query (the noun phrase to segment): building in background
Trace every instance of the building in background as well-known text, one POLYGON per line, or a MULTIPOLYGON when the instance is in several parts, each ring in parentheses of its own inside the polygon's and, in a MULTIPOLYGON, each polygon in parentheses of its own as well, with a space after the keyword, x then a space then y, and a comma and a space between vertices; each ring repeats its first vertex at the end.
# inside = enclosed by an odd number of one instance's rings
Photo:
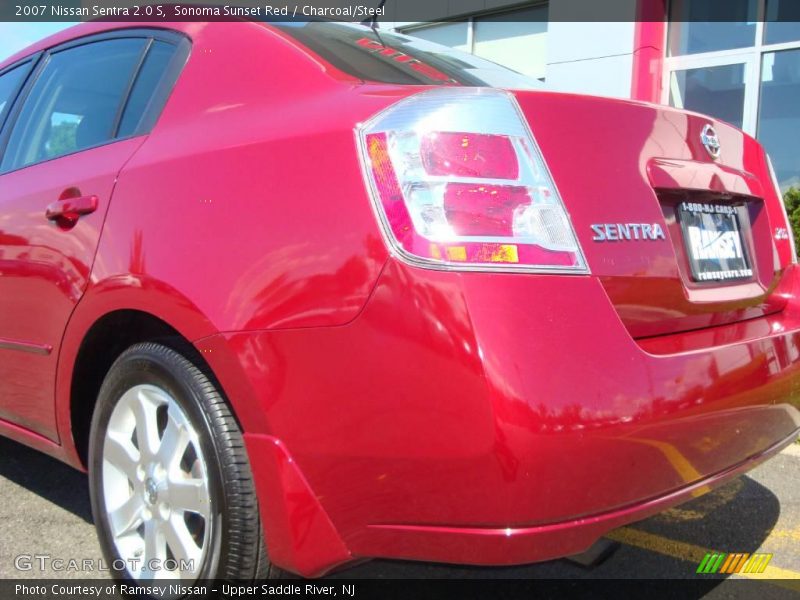
POLYGON ((454 19, 446 23, 392 23, 393 29, 470 52, 540 80, 551 90, 629 98, 672 105, 706 113, 735 125, 760 139, 771 156, 782 189, 800 185, 800 1, 794 0, 606 0, 594 3, 598 10, 585 21, 575 21, 588 5, 586 0, 555 0, 523 3, 500 0, 452 0, 444 3, 442 18, 454 19), (603 23, 601 9, 619 20, 603 23))

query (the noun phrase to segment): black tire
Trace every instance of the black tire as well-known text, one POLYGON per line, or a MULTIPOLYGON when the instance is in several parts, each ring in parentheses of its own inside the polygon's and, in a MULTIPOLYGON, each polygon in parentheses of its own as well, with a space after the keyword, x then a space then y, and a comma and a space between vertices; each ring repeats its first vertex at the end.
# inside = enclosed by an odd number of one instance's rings
MULTIPOLYGON (((212 522, 205 553, 198 579, 253 580, 280 576, 280 570, 272 567, 267 557, 251 470, 241 431, 226 402, 207 375, 184 356, 171 348, 156 343, 141 343, 128 348, 114 363, 107 374, 101 388, 92 420, 89 453, 89 479, 92 511, 102 551, 109 566, 119 565, 120 558, 109 526, 103 491, 103 446, 112 412, 126 391, 140 385, 152 385, 166 391, 178 404, 195 430, 205 460, 212 522)), ((126 570, 112 570, 117 579, 131 579, 131 573, 126 570)))

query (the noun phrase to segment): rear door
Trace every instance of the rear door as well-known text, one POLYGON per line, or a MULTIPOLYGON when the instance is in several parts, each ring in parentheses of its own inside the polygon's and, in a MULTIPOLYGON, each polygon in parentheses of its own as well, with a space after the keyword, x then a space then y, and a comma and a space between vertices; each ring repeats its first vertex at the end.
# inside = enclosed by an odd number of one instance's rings
POLYGON ((0 418, 52 439, 57 439, 54 411, 55 370, 61 339, 71 313, 85 291, 109 202, 120 170, 144 140, 142 126, 158 86, 175 54, 177 45, 156 40, 141 30, 90 37, 53 50, 41 57, 28 85, 9 114, 0 147, 0 418))

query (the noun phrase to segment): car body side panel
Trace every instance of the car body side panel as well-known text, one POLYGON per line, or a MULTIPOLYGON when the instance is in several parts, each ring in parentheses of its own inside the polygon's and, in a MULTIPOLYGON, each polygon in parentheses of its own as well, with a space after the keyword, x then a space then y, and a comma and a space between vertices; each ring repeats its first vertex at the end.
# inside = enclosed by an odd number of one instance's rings
MULTIPOLYGON (((800 317, 794 307, 782 313, 780 328, 733 332, 725 343, 694 351, 657 355, 644 351, 623 328, 598 279, 590 277, 440 273, 408 267, 391 260, 363 314, 344 327, 230 334, 213 338, 237 355, 266 415, 271 434, 285 445, 348 547, 368 546, 371 526, 482 528, 527 528, 578 520, 666 497, 764 453, 799 429, 800 317)), ((197 344, 201 348, 215 348, 209 340, 197 344)), ((429 556, 422 545, 416 549, 421 557, 429 556)))
MULTIPOLYGON (((282 492, 278 510, 263 519, 281 565, 312 575, 359 554, 472 561, 473 532, 488 532, 487 556, 498 562, 522 562, 551 557, 526 541, 505 555, 501 531, 569 528, 606 514, 623 515, 605 522, 609 528, 688 497, 764 458, 799 427, 800 313, 796 268, 789 267, 782 278, 791 291, 784 310, 749 322, 719 326, 703 338, 697 331, 637 342, 626 328, 599 277, 445 272, 412 268, 389 256, 372 211, 355 148, 352 126, 416 89, 358 85, 327 74, 327 67, 259 24, 176 24, 194 40, 193 54, 157 126, 119 176, 88 287, 67 328, 59 358, 57 388, 58 423, 68 462, 80 465, 70 437, 70 381, 80 342, 98 318, 119 309, 141 310, 162 319, 193 343, 219 379, 247 436, 258 490, 282 492), (452 535, 441 555, 429 546, 452 535)), ((561 551, 581 550, 603 527, 565 538, 561 551)), ((578 198, 578 190, 566 188, 565 197, 578 198)))
MULTIPOLYGON (((95 322, 113 310, 142 310, 164 321, 193 341, 223 331, 339 325, 353 319, 364 306, 387 257, 363 182, 353 136, 353 123, 377 111, 411 91, 377 88, 367 92, 327 76, 324 67, 274 32, 253 23, 197 24, 175 26, 193 39, 193 52, 156 127, 121 174, 109 210, 89 286, 68 327, 59 361, 57 399, 58 423, 71 464, 79 464, 70 433, 70 378, 82 339, 95 322), (335 113, 328 110, 332 102, 340 108, 335 113)), ((250 427, 265 431, 264 419, 232 376, 227 390, 238 416, 250 427)), ((95 33, 96 28, 83 25, 78 28, 95 33)))
POLYGON ((0 417, 14 422, 54 441, 58 440, 53 406, 55 375, 63 333, 73 311, 90 283, 90 273, 100 238, 105 216, 120 169, 141 144, 142 139, 134 138, 34 164, 18 170, 0 175, 0 189, 4 189, 0 209, 0 337, 42 350, 37 352, 3 349, 0 358, 0 417), (61 198, 78 195, 95 196, 99 207, 93 214, 83 216, 72 228, 64 229, 45 217, 47 207, 61 198))
MULTIPOLYGON (((93 282, 75 310, 67 326, 61 346, 56 375, 56 420, 64 452, 62 460, 79 469, 84 469, 72 436, 71 404, 74 400, 71 396, 73 373, 82 342, 93 326, 106 315, 121 310, 131 310, 146 313, 168 324, 185 338, 190 340, 202 338, 216 333, 216 329, 191 300, 169 285, 140 273, 123 275, 93 282)), ((258 416, 255 411, 247 412, 247 407, 252 405, 245 396, 241 396, 241 403, 236 407, 253 422, 257 422, 258 416)))
POLYGON ((121 175, 93 276, 98 282, 131 273, 170 283, 179 293, 192 300, 218 331, 250 330, 339 325, 355 318, 370 293, 387 256, 364 188, 359 161, 354 149, 353 124, 392 100, 378 96, 365 96, 326 76, 319 66, 265 27, 240 25, 234 37, 226 27, 208 27, 196 33, 193 53, 154 132, 121 175))
POLYGON ((245 440, 253 471, 258 474, 255 479, 270 561, 290 571, 308 576, 321 575, 335 565, 351 561, 351 555, 299 469, 280 441, 270 436, 251 434, 245 434, 245 440))

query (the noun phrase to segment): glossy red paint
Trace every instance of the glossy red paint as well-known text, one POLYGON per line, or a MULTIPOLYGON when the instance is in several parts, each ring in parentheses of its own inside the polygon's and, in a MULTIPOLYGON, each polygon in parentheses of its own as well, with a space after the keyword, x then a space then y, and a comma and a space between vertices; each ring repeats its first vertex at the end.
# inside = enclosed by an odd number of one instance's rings
POLYGON ((795 311, 784 311, 780 326, 713 330, 720 337, 686 351, 672 351, 685 334, 654 338, 647 347, 632 339, 619 322, 599 280, 590 277, 504 276, 474 273, 457 275, 417 270, 391 260, 360 319, 344 327, 230 334, 200 343, 221 361, 243 364, 273 433, 283 441, 353 555, 508 564, 539 560, 583 550, 603 532, 688 495, 741 469, 782 440, 788 444, 800 424, 793 385, 798 373, 800 335, 795 311), (496 532, 507 528, 525 538, 509 543, 496 532), (566 536, 554 546, 548 546, 556 530, 566 536), (299 422, 296 415, 311 413, 316 419, 299 422))
POLYGON ((311 489, 297 465, 284 446, 278 439, 264 435, 246 434, 245 439, 253 468, 260 475, 257 480, 257 491, 267 539, 271 560, 296 573, 315 574, 329 570, 332 566, 348 562, 353 558, 321 505, 320 500, 311 489))
MULTIPOLYGON (((592 274, 580 276, 439 271, 409 266, 391 255, 382 238, 362 174, 354 133, 357 124, 421 88, 365 84, 338 71, 281 34, 254 23, 163 24, 192 38, 191 56, 152 134, 0 176, 4 191, 0 244, 3 278, 19 313, 14 322, 0 320, 0 339, 53 347, 49 356, 1 348, 3 390, 25 390, 1 402, 0 432, 81 466, 72 433, 70 392, 76 358, 87 333, 105 314, 133 309, 159 318, 192 342, 211 368, 244 428, 272 558, 281 566, 314 576, 349 560, 378 556, 488 564, 525 563, 581 551, 606 531, 701 493, 758 463, 795 437, 800 426, 797 391, 800 374, 800 282, 788 242, 772 232, 785 224, 760 145, 740 131, 698 115, 629 102, 536 92, 516 93, 570 215, 592 274), (750 203, 756 278, 744 284, 702 286, 689 281, 669 202, 675 190, 717 198, 736 196, 750 203), (45 209, 70 187, 98 198, 98 209, 66 230, 46 221, 45 209), (592 223, 660 223, 666 239, 620 243, 592 241, 592 223), (712 160, 700 142, 700 129, 713 122, 724 149, 720 161, 712 160), (22 259, 8 252, 19 247, 51 248, 44 261, 22 259)), ((36 49, 123 24, 83 25, 38 45, 36 49)))
POLYGON ((538 142, 542 147, 569 212, 593 275, 598 277, 630 333, 637 338, 689 330, 758 317, 781 309, 786 298, 781 282, 784 269, 792 260, 789 240, 774 240, 773 231, 785 223, 780 201, 772 186, 764 152, 754 139, 728 125, 691 113, 626 101, 538 93, 517 95, 538 142), (757 278, 744 284, 709 287, 692 282, 682 267, 683 242, 676 234, 669 195, 677 190, 685 197, 699 201, 738 197, 750 204, 752 228, 751 243, 758 248, 757 278), (591 223, 657 223, 668 225, 667 241, 639 243, 633 252, 627 243, 593 242, 591 223), (701 129, 711 121, 725 150, 719 161, 712 159, 701 143, 701 129), (579 145, 563 142, 580 139, 579 145))
POLYGON ((10 352, 7 360, 0 361, 3 400, 0 404, 0 416, 53 440, 58 440, 53 407, 55 376, 63 332, 75 308, 89 284, 90 272, 116 179, 124 164, 141 144, 141 138, 116 143, 0 175, 3 192, 2 212, 4 217, 0 229, 0 326, 1 336, 9 340, 53 348, 48 354, 10 352), (81 188, 95 196, 97 208, 77 221, 62 220, 57 222, 48 213, 59 200, 81 195, 81 188))

